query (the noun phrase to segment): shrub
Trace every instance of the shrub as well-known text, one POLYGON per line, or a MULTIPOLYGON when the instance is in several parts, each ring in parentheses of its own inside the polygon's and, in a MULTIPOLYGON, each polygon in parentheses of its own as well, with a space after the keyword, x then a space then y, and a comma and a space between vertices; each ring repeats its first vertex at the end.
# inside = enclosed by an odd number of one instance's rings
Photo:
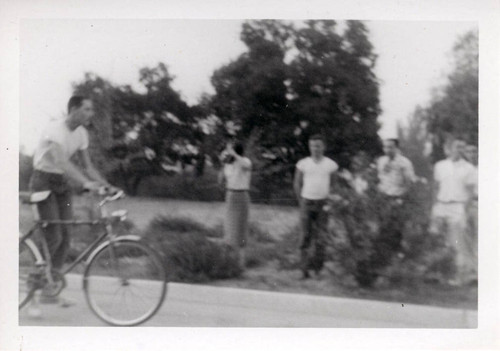
MULTIPOLYGON (((146 231, 144 237, 148 240, 163 253, 164 262, 172 280, 199 282, 216 279, 224 279, 237 277, 243 272, 238 265, 237 254, 235 250, 220 240, 213 240, 214 238, 223 239, 223 226, 219 225, 214 228, 209 228, 189 218, 177 217, 159 216, 152 221, 146 231)), ((245 249, 246 267, 250 268, 260 266, 278 257, 275 240, 257 224, 251 222, 249 226, 249 236, 247 245, 245 249)))
POLYGON ((302 234, 300 226, 295 226, 289 230, 289 231, 282 235, 281 240, 277 244, 276 248, 278 261, 280 268, 288 270, 299 269, 300 260, 299 255, 299 251, 300 241, 302 234))
MULTIPOLYGON (((453 272, 452 255, 445 250, 444 237, 440 235, 434 236, 427 234, 432 203, 431 188, 423 184, 416 184, 411 190, 408 196, 409 199, 401 211, 394 212, 383 197, 379 195, 374 187, 370 188, 364 197, 360 195, 340 182, 336 190, 345 201, 331 201, 328 226, 326 255, 327 267, 339 282, 352 283, 353 279, 361 286, 371 286, 380 275, 393 284, 417 282, 423 280, 443 280, 453 272), (380 229, 384 220, 391 217, 396 223, 400 223, 403 230, 401 252, 393 252, 390 248, 377 245, 383 236, 391 233, 381 233, 380 229)), ((297 226, 284 235, 281 241, 277 243, 276 250, 280 268, 285 269, 299 269, 300 257, 299 248, 302 235, 301 228, 297 226)), ((385 228, 387 232, 391 230, 391 226, 385 228)))
POLYGON ((208 238, 214 236, 214 231, 188 219, 183 219, 160 216, 152 221, 146 230, 144 237, 162 252, 164 261, 170 280, 195 282, 236 277, 241 274, 236 253, 230 246, 213 242, 208 238))
POLYGON ((249 225, 248 243, 245 250, 246 260, 246 267, 251 268, 261 266, 272 260, 277 259, 279 254, 276 248, 276 240, 265 231, 257 224, 251 221, 249 225))
POLYGON ((444 236, 432 236, 428 234, 430 211, 432 204, 431 188, 418 182, 409 192, 408 199, 400 209, 395 211, 377 191, 372 189, 364 197, 345 189, 342 194, 347 201, 340 205, 336 203, 332 204, 331 220, 337 224, 330 226, 329 235, 329 246, 330 258, 341 267, 343 272, 354 277, 361 286, 370 286, 378 276, 384 276, 394 283, 402 282, 406 283, 422 279, 433 277, 441 279, 450 275, 452 267, 450 254, 444 251, 444 236), (390 246, 381 246, 377 244, 386 237, 392 235, 390 227, 382 224, 390 218, 396 226, 402 228, 401 252, 394 252, 390 246), (387 232, 382 232, 381 227, 387 232))

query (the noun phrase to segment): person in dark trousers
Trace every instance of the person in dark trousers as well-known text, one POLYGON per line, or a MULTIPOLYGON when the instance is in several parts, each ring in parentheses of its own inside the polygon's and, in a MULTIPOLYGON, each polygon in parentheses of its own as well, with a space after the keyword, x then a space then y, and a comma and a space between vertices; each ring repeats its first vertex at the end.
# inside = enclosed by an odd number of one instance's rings
POLYGON ((379 234, 374 246, 373 251, 368 260, 359 262, 357 272, 357 279, 360 284, 366 286, 372 285, 378 275, 377 270, 389 265, 395 254, 403 257, 401 250, 402 234, 405 221, 404 211, 408 193, 411 186, 417 179, 415 176, 413 166, 410 160, 403 156, 400 151, 398 139, 386 139, 384 142, 384 155, 377 159, 378 191, 381 206, 378 210, 380 219, 379 234))
MULTIPOLYGON (((51 121, 43 133, 40 141, 34 153, 33 161, 34 171, 30 180, 30 190, 34 192, 41 191, 52 191, 48 199, 37 204, 41 220, 73 220, 72 203, 72 191, 69 179, 84 189, 95 191, 102 186, 106 186, 112 191, 117 191, 96 170, 91 162, 88 150, 89 144, 87 128, 94 114, 93 104, 90 99, 82 96, 74 96, 69 99, 67 109, 68 113, 65 118, 51 121), (71 157, 76 154, 80 158, 83 170, 71 161, 71 157)), ((70 226, 53 224, 47 226, 43 232, 47 242, 53 269, 60 270, 65 262, 70 245, 70 226)), ((52 303, 61 303, 64 307, 74 303, 68 299, 46 296, 42 293, 41 302, 52 303)))
POLYGON ((304 279, 310 277, 309 272, 310 269, 314 270, 318 275, 324 265, 325 247, 325 237, 328 218, 325 208, 330 189, 333 174, 338 170, 338 165, 332 160, 324 155, 325 151, 325 143, 324 138, 320 135, 314 135, 309 138, 308 144, 310 156, 299 161, 296 166, 294 181, 294 190, 300 206, 300 217, 303 235, 300 246, 301 256, 301 268, 304 279), (310 253, 312 247, 315 253, 310 253))

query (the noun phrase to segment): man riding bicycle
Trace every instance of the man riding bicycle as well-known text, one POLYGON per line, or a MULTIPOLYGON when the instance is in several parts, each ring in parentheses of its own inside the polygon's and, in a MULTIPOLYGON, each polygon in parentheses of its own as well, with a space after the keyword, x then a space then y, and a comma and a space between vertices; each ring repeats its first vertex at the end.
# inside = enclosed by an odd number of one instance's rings
MULTIPOLYGON (((93 103, 89 98, 81 96, 72 96, 69 100, 67 107, 67 118, 51 121, 43 133, 40 141, 35 151, 33 161, 34 171, 30 181, 30 190, 34 192, 51 190, 50 196, 44 201, 37 203, 40 220, 69 220, 73 219, 72 206, 72 191, 70 187, 69 179, 85 190, 95 191, 104 186, 113 192, 118 190, 109 184, 96 170, 91 162, 88 150, 89 140, 87 128, 94 114, 93 103), (81 169, 70 159, 75 154, 80 158, 83 169, 81 169)), ((43 231, 48 247, 52 263, 52 267, 56 270, 60 270, 64 264, 70 245, 70 226, 59 224, 50 224, 43 231)), ((42 291, 41 302, 50 303, 61 302, 62 307, 73 304, 70 300, 53 298, 44 296, 42 291)))

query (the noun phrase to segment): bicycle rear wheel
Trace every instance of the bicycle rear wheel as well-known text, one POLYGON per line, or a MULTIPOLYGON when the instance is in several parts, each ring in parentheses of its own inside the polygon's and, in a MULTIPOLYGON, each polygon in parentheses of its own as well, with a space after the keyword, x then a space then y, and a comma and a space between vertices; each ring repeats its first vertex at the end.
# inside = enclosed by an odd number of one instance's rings
POLYGON ((19 243, 19 280, 18 278, 19 286, 19 310, 23 307, 33 298, 36 288, 35 283, 36 275, 38 271, 36 264, 36 255, 32 246, 27 244, 25 240, 19 243))
POLYGON ((162 305, 166 292, 166 277, 162 262, 156 252, 140 242, 131 240, 117 240, 106 245, 94 254, 85 270, 84 277, 84 289, 87 301, 93 312, 101 319, 107 323, 118 326, 131 326, 140 324, 151 318, 162 305))

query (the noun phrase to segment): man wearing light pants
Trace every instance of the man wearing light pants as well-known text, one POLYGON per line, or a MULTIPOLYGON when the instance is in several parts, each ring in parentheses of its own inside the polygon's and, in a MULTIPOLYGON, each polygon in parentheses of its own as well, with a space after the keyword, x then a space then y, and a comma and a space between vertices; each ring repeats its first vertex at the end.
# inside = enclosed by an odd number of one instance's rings
POLYGON ((471 251, 467 236, 467 224, 466 207, 473 198, 472 193, 475 175, 474 166, 462 158, 465 144, 462 140, 454 140, 450 147, 448 159, 437 162, 434 168, 435 194, 435 203, 432 210, 431 233, 444 233, 448 246, 455 251, 455 257, 456 273, 454 278, 449 280, 449 284, 455 286, 460 286, 469 282, 474 271, 473 253, 471 251))

